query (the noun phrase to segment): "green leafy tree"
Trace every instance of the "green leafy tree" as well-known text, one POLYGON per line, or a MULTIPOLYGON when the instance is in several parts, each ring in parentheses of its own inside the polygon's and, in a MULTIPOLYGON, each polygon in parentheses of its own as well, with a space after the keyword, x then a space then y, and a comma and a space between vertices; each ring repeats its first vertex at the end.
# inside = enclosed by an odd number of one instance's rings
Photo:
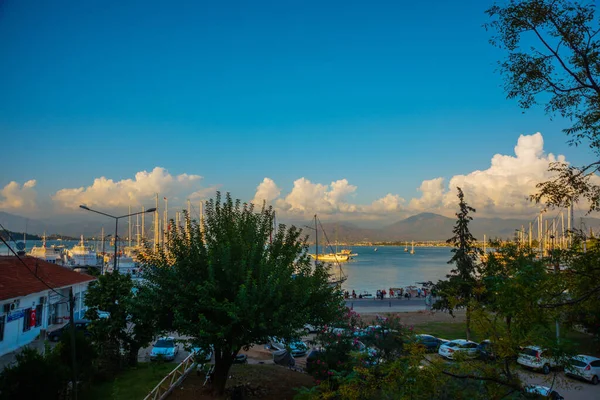
POLYGON ((86 313, 86 317, 93 321, 90 328, 93 339, 99 348, 102 360, 101 364, 107 367, 106 371, 110 374, 110 370, 115 371, 126 365, 133 366, 137 364, 139 349, 149 344, 158 332, 157 322, 153 315, 157 306, 153 303, 154 298, 149 295, 147 288, 142 285, 135 287, 130 275, 113 272, 101 276, 95 281, 90 284, 86 297, 86 303, 89 308, 86 313), (104 311, 109 313, 109 318, 99 318, 98 311, 104 311), (123 351, 127 354, 125 360, 121 355, 123 351))
MULTIPOLYGON (((486 11, 492 20, 486 27, 494 32, 491 43, 508 53, 506 59, 500 62, 500 70, 505 78, 505 89, 509 99, 517 99, 521 107, 527 109, 541 103, 547 114, 560 116, 571 124, 563 130, 567 134, 572 145, 587 144, 596 157, 600 157, 600 41, 598 20, 595 14, 596 8, 593 1, 547 0, 512 0, 494 5, 486 11)), ((600 159, 587 165, 577 167, 562 163, 552 164, 550 170, 556 173, 554 179, 538 184, 539 192, 531 197, 538 202, 542 201, 551 206, 564 206, 581 199, 588 200, 591 211, 600 209, 600 187, 591 179, 600 168, 600 159)))
MULTIPOLYGON (((78 376, 78 379, 82 381, 89 381, 93 379, 95 372, 95 366, 98 354, 97 350, 89 338, 84 335, 81 331, 76 331, 75 339, 76 357, 76 364, 78 376)), ((70 334, 61 335, 59 344, 55 347, 54 351, 57 352, 61 363, 69 370, 69 377, 72 377, 72 338, 70 334)))
POLYGON ((434 305, 433 309, 448 309, 451 313, 458 307, 466 307, 466 337, 470 341, 471 333, 471 319, 472 301, 478 293, 478 283, 476 277, 479 271, 478 258, 482 251, 476 246, 476 240, 470 232, 469 224, 472 220, 470 213, 477 211, 464 201, 464 194, 461 188, 457 188, 459 203, 459 210, 456 214, 457 220, 453 230, 454 236, 446 241, 454 246, 452 250, 453 256, 447 263, 456 265, 447 276, 448 280, 438 282, 436 289, 440 298, 434 305))
POLYGON ((257 343, 264 343, 269 335, 289 339, 296 337, 306 322, 322 326, 332 320, 342 300, 340 291, 329 284, 329 268, 321 265, 313 266, 307 253, 308 247, 301 231, 293 226, 289 228, 279 224, 277 232, 273 233, 274 211, 264 206, 258 213, 252 204, 242 204, 239 200, 233 201, 228 193, 223 200, 218 192, 216 198, 206 202, 205 220, 201 224, 186 218, 187 228, 183 231, 177 227, 172 230, 165 249, 158 252, 146 252, 142 257, 149 287, 155 296, 155 302, 163 305, 161 321, 172 321, 172 328, 182 335, 189 336, 195 346, 214 346, 215 366, 212 383, 216 394, 223 394, 229 370, 238 352, 257 343))

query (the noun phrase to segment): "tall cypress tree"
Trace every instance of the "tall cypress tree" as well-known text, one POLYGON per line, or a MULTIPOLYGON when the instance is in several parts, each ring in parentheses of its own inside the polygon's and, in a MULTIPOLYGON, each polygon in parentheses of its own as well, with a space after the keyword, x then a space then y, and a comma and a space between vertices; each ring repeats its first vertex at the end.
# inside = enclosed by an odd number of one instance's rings
POLYGON ((471 331, 470 327, 471 321, 471 301, 474 297, 479 270, 478 257, 482 251, 475 244, 476 240, 471 233, 469 229, 469 224, 473 219, 469 214, 477 211, 465 202, 463 190, 458 186, 459 211, 456 214, 457 220, 453 230, 454 236, 447 240, 447 243, 453 245, 452 252, 454 256, 447 262, 455 266, 447 276, 448 280, 438 282, 437 288, 441 298, 435 303, 434 308, 439 309, 446 309, 451 312, 458 307, 466 307, 466 337, 470 341, 471 331))

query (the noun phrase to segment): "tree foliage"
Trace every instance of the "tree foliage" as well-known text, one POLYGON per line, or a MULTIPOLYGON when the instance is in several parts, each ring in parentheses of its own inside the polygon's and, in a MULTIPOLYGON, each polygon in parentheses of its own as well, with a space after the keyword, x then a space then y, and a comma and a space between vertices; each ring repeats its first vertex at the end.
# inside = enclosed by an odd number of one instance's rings
POLYGON ((40 353, 35 349, 26 347, 16 354, 16 364, 8 365, 0 372, 0 399, 7 400, 23 398, 56 400, 65 398, 67 383, 69 380, 69 369, 62 364, 58 353, 48 348, 45 354, 40 353))
MULTIPOLYGON (((490 43, 508 52, 506 59, 500 62, 500 72, 505 76, 505 90, 510 99, 518 99, 520 106, 527 109, 541 102, 549 115, 559 115, 572 123, 564 130, 573 145, 587 144, 596 156, 600 156, 600 40, 598 35, 600 28, 595 12, 595 6, 592 1, 546 0, 511 0, 500 5, 496 4, 486 11, 493 21, 485 26, 495 32, 490 43)), ((551 164, 550 170, 556 173, 554 178, 538 185, 539 191, 531 198, 537 202, 543 202, 550 206, 565 206, 582 199, 588 200, 590 211, 600 209, 600 187, 594 177, 600 166, 600 160, 587 165, 578 167, 560 163, 551 164)))
POLYGON ((319 264, 313 267, 307 252, 308 247, 300 229, 279 225, 277 232, 273 232, 274 211, 264 206, 258 213, 252 205, 234 201, 228 193, 223 200, 218 192, 216 198, 206 202, 204 222, 199 223, 186 218, 186 229, 173 229, 165 249, 157 253, 147 252, 142 257, 150 290, 162 307, 162 321, 172 321, 172 328, 181 335, 190 337, 193 346, 214 346, 215 364, 213 383, 216 393, 223 393, 229 369, 239 351, 257 343, 264 343, 269 335, 288 340, 295 337, 306 322, 322 326, 333 318, 341 301, 340 291, 329 284, 329 269, 319 264))
POLYGON ((101 276, 95 281, 90 284, 86 296, 86 303, 89 307, 85 316, 92 321, 90 328, 91 336, 99 351, 99 374, 109 377, 125 366, 134 366, 137 362, 139 349, 149 344, 158 331, 157 322, 154 314, 157 307, 144 285, 135 287, 130 275, 113 272, 101 276), (98 311, 104 311, 109 313, 109 318, 99 318, 98 311))
POLYGON ((459 203, 459 210, 456 214, 457 220, 453 230, 454 236, 446 241, 454 246, 452 250, 453 256, 447 263, 456 265, 447 276, 448 280, 438 282, 435 288, 440 298, 434 305, 433 309, 445 309, 451 312, 458 307, 465 307, 467 312, 466 321, 466 337, 470 338, 470 327, 471 301, 477 294, 477 275, 479 271, 478 258, 481 251, 476 245, 476 240, 470 232, 469 224, 472 220, 470 214, 476 211, 473 207, 469 206, 464 199, 464 194, 461 188, 457 188, 459 203))

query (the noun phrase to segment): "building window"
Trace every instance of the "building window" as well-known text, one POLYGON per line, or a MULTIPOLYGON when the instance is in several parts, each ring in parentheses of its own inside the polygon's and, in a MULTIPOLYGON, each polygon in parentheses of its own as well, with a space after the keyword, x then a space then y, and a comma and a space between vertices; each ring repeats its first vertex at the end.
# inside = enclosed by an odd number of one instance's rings
POLYGON ((24 332, 26 332, 30 330, 31 329, 30 325, 32 308, 29 308, 24 310, 23 333, 24 332))
POLYGON ((42 322, 43 306, 44 305, 40 304, 36 306, 36 316, 35 327, 40 327, 42 324, 42 322))
POLYGON ((4 334, 6 317, 7 316, 4 315, 0 316, 0 341, 3 341, 4 337, 4 334))

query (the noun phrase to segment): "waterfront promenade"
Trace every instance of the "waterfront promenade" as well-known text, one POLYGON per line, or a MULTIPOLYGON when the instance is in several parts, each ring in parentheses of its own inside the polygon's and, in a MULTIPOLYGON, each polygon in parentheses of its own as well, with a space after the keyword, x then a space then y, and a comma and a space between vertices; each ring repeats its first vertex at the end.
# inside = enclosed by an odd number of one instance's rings
POLYGON ((400 299, 394 298, 384 298, 383 300, 375 298, 373 299, 346 299, 345 302, 347 307, 361 314, 381 313, 392 312, 412 312, 426 310, 425 302, 425 298, 418 298, 414 297, 409 300, 404 298, 400 299))

